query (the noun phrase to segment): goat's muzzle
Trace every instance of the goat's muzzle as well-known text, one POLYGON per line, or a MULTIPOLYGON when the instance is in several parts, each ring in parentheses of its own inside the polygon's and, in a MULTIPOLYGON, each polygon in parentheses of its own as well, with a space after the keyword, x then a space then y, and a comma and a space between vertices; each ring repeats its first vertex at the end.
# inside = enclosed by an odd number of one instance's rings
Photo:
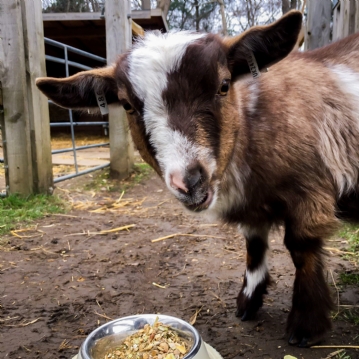
POLYGON ((174 172, 170 174, 170 185, 176 192, 176 196, 185 206, 187 208, 192 211, 203 211, 209 207, 213 199, 213 191, 209 184, 208 176, 205 170, 198 162, 188 167, 184 176, 179 172, 174 171, 174 172))

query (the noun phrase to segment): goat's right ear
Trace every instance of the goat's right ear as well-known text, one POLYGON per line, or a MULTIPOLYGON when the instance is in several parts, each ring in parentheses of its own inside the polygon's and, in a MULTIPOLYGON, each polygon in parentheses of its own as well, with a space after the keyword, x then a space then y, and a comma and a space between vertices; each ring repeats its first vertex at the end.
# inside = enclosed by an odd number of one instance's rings
POLYGON ((248 63, 253 55, 260 70, 283 59, 291 52, 297 41, 302 25, 302 13, 294 10, 289 12, 272 24, 265 26, 256 26, 237 36, 224 39, 224 44, 227 49, 227 55, 228 65, 232 75, 232 81, 239 76, 244 75, 250 72, 248 63))
POLYGON ((48 98, 61 107, 73 109, 82 109, 97 108, 97 104, 96 93, 104 93, 108 104, 112 103, 119 102, 117 94, 118 91, 115 79, 115 68, 112 66, 103 68, 80 72, 72 76, 65 78, 40 78, 36 79, 36 85, 48 98))

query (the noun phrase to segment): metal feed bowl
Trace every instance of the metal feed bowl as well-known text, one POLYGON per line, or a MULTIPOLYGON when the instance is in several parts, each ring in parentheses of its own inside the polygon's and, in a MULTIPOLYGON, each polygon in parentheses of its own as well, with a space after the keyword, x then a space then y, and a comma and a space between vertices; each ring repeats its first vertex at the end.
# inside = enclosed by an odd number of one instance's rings
POLYGON ((152 325, 158 316, 159 321, 177 330, 180 335, 192 344, 191 349, 183 359, 222 359, 218 352, 207 344, 203 342, 196 329, 188 323, 180 319, 171 316, 150 314, 130 316, 118 319, 105 324, 93 331, 85 340, 81 346, 79 353, 74 359, 104 359, 105 354, 109 351, 113 349, 127 337, 137 331, 143 328, 146 323, 152 325))

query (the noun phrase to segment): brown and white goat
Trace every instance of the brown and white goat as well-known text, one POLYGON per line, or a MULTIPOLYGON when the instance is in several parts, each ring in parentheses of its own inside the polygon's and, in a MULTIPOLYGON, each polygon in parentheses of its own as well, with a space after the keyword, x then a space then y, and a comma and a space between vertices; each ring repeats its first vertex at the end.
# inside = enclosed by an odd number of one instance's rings
POLYGON ((323 272, 323 239, 333 234, 340 219, 359 221, 359 35, 354 35, 324 48, 306 53, 290 53, 296 42, 302 20, 301 13, 293 11, 269 26, 255 27, 236 37, 224 39, 216 35, 185 32, 162 34, 151 31, 111 67, 83 72, 65 79, 43 78, 37 80, 37 87, 56 103, 63 107, 84 109, 97 107, 96 93, 104 93, 108 103, 119 103, 127 111, 129 125, 134 142, 143 158, 157 171, 175 197, 191 211, 201 211, 238 225, 247 240, 247 266, 244 283, 237 300, 237 315, 243 320, 251 319, 262 305, 270 279, 267 268, 268 231, 275 225, 285 225, 284 242, 292 257, 296 270, 292 306, 287 325, 290 343, 305 346, 321 337, 330 327, 331 294, 326 284, 323 272), (248 62, 252 62, 253 71, 272 65, 268 71, 253 79, 248 62))

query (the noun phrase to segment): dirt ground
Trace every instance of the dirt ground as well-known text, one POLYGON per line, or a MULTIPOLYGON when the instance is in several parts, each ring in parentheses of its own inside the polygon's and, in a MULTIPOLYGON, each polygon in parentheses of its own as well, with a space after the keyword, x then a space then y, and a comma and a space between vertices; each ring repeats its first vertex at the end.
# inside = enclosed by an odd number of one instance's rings
MULTIPOLYGON (((235 299, 241 287, 245 265, 245 240, 233 229, 186 213, 165 189, 162 182, 154 175, 147 180, 133 187, 115 204, 121 193, 107 191, 103 188, 86 192, 82 190, 84 183, 91 179, 82 177, 59 185, 57 191, 75 203, 75 208, 65 215, 55 215, 38 221, 37 230, 19 233, 30 238, 9 237, 9 243, 0 253, 0 358, 42 358, 70 359, 75 355, 86 336, 97 327, 110 319, 140 313, 159 313, 177 316, 189 321, 197 310, 196 327, 204 340, 218 350, 225 359, 242 358, 282 358, 287 354, 306 359, 325 358, 337 349, 302 349, 288 346, 285 335, 285 324, 291 302, 294 267, 282 243, 282 233, 272 233, 270 238, 271 250, 269 264, 271 275, 275 281, 255 321, 242 322, 235 316, 235 299), (136 225, 128 230, 103 234, 98 232, 132 224, 136 225), (178 235, 155 243, 150 240, 177 233, 191 236, 178 235)), ((337 318, 322 345, 359 345, 359 328, 337 318)), ((333 254, 328 257, 328 282, 332 283, 330 270, 337 279, 337 272, 350 267, 350 263, 333 254)), ((358 305, 359 293, 358 288, 348 288, 340 293, 340 305, 358 305)), ((359 350, 349 349, 345 351, 352 359, 359 358, 359 350)), ((332 284, 334 298, 337 292, 332 284)))

